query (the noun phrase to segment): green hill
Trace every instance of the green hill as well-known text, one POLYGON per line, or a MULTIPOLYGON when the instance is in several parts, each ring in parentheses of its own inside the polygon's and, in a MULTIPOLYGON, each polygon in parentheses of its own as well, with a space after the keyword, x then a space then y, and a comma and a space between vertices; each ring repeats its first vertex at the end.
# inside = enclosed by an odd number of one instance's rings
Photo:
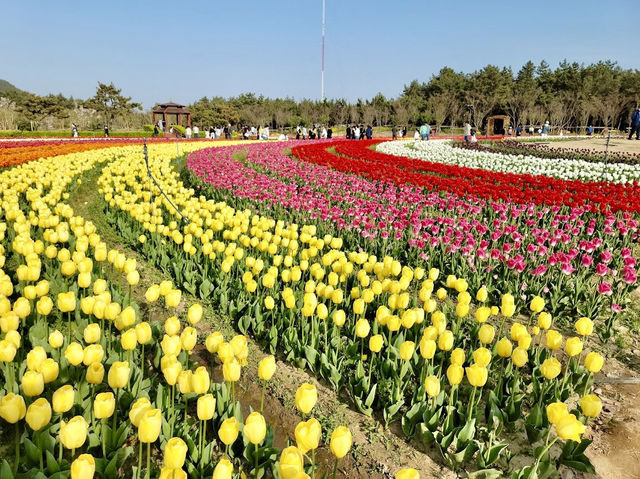
POLYGON ((7 92, 21 92, 23 91, 16 87, 12 84, 5 80, 1 79, 0 80, 0 93, 7 92))

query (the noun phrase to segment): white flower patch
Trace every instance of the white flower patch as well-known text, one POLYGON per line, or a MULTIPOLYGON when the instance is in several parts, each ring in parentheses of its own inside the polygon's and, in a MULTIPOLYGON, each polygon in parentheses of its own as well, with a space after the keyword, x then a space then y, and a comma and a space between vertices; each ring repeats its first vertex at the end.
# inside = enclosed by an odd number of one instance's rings
POLYGON ((377 146, 377 150, 384 153, 432 162, 487 170, 497 172, 545 176, 568 180, 577 180, 590 182, 605 181, 624 184, 640 180, 640 166, 621 163, 594 162, 581 160, 573 160, 560 158, 546 159, 525 155, 514 155, 457 148, 453 148, 450 140, 442 140, 420 141, 410 140, 406 141, 391 141, 382 143, 377 146))

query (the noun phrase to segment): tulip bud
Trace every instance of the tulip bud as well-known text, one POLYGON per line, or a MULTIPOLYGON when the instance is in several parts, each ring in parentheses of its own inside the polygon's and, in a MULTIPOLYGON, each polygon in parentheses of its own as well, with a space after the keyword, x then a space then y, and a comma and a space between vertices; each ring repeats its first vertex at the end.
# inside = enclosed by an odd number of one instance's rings
POLYGON ((316 387, 312 384, 308 383, 303 383, 297 390, 295 396, 295 403, 297 408, 301 413, 305 414, 309 414, 315 405, 317 401, 317 391, 316 387))
POLYGON ((86 372, 86 379, 89 384, 99 384, 103 381, 105 369, 101 362, 94 362, 89 365, 86 372))
POLYGON ((212 394, 206 394, 199 397, 197 401, 197 415, 200 420, 204 421, 212 419, 214 417, 216 410, 216 401, 212 394))
POLYGON ((145 443, 151 443, 156 441, 159 436, 162 424, 162 412, 158 409, 146 409, 141 415, 138 425, 138 434, 140 442, 145 443))
POLYGON ((513 364, 517 367, 521 367, 525 365, 528 361, 528 354, 526 349, 518 347, 513 350, 512 356, 512 360, 513 364))
POLYGON ((0 416, 6 421, 11 424, 14 424, 25 417, 26 411, 26 407, 25 402, 22 396, 13 393, 9 393, 0 399, 0 416))
POLYGON ((482 347, 475 350, 472 355, 475 363, 482 367, 487 367, 490 362, 492 357, 491 352, 486 348, 482 347))
POLYGON ((72 342, 64 351, 64 355, 67 360, 71 365, 76 366, 80 364, 83 360, 84 356, 84 350, 80 344, 76 342, 72 342))
POLYGON ((601 413, 602 409, 602 403, 599 397, 593 394, 588 395, 584 396, 580 399, 580 407, 584 415, 591 418, 595 418, 601 413))
POLYGON ((83 356, 83 365, 88 366, 94 363, 101 363, 104 357, 104 350, 100 344, 91 344, 84 349, 83 356))
POLYGON ((113 415, 115 408, 115 400, 114 396, 112 392, 105 392, 97 395, 94 400, 93 405, 94 416, 98 419, 105 419, 110 417, 113 415))
POLYGON ((72 462, 71 467, 71 479, 92 479, 95 474, 95 462, 94 457, 90 454, 82 454, 76 459, 72 462))
POLYGON ((117 325, 120 330, 129 328, 135 324, 136 319, 136 315, 135 311, 131 306, 127 306, 126 308, 122 310, 118 318, 117 325))
POLYGON ((57 379, 59 372, 59 366, 57 362, 51 358, 47 358, 41 363, 40 371, 43 376, 43 380, 45 384, 51 383, 57 379))
POLYGON ((113 389, 124 388, 128 384, 130 375, 130 367, 128 362, 116 361, 110 368, 108 374, 108 382, 109 386, 113 389))
POLYGON ((575 322, 575 328, 578 334, 582 336, 588 336, 592 334, 593 330, 593 321, 586 317, 582 317, 575 322))
POLYGON ((555 424, 556 432, 559 437, 565 440, 571 440, 577 442, 581 442, 581 435, 586 431, 586 426, 572 414, 566 414, 555 424))
POLYGON ((452 351, 450 359, 451 364, 462 366, 464 363, 466 359, 466 355, 465 351, 461 348, 456 348, 456 349, 452 351))
POLYGON ((53 300, 47 296, 43 296, 37 301, 36 306, 37 313, 43 316, 49 315, 53 307, 53 300))
POLYGON ((240 379, 241 371, 241 367, 238 361, 235 358, 231 360, 223 363, 223 376, 225 381, 230 382, 236 382, 240 379))
POLYGON ((197 341, 197 331, 192 327, 188 327, 183 330, 180 336, 181 344, 183 350, 188 351, 192 351, 197 341))
POLYGON ((384 344, 384 340, 382 336, 383 335, 378 334, 371 336, 369 339, 369 349, 374 353, 378 353, 382 350, 381 349, 384 344))
POLYGON ((171 360, 166 363, 162 370, 163 374, 166 382, 171 386, 175 385, 178 379, 179 374, 182 370, 182 366, 177 360, 174 356, 170 356, 171 360))
POLYGON ((32 403, 27 410, 26 413, 25 419, 32 430, 37 431, 41 429, 50 422, 52 415, 52 409, 46 398, 39 398, 32 403))
POLYGON ((543 330, 547 330, 551 327, 552 315, 546 312, 541 312, 538 316, 538 318, 537 323, 539 328, 543 330))
POLYGON ((73 312, 76 308, 76 299, 74 291, 69 291, 65 293, 59 293, 57 297, 57 303, 58 309, 62 312, 73 312))
POLYGON ((446 330, 439 335, 438 340, 438 348, 443 351, 448 351, 452 349, 454 341, 454 337, 452 331, 446 330))
POLYGON ((511 343, 508 338, 504 337, 498 341, 497 346, 497 354, 503 358, 511 357, 513 347, 511 343))
POLYGON ((81 416, 76 416, 69 421, 70 422, 61 421, 60 426, 59 439, 63 446, 68 449, 78 449, 85 443, 87 435, 88 425, 85 419, 81 416))
POLYGON ((269 381, 272 377, 276 370, 276 364, 274 356, 270 355, 271 356, 267 356, 260 361, 258 365, 258 375, 261 380, 265 381, 269 381))
POLYGON ((135 328, 130 328, 123 332, 121 336, 121 345, 124 351, 131 351, 135 349, 137 345, 137 337, 135 328))
POLYGON ((181 394, 189 394, 193 392, 191 385, 191 379, 193 375, 192 370, 183 370, 179 373, 177 382, 178 384, 178 388, 181 394))
POLYGON ((57 413, 63 413, 69 411, 73 405, 75 400, 75 392, 74 388, 70 385, 64 385, 55 391, 52 397, 53 410, 57 413))
POLYGON ((558 331, 554 330, 548 330, 546 334, 546 344, 549 349, 554 350, 559 349, 562 345, 563 337, 558 331))
POLYGON ((415 343, 412 341, 405 341, 400 345, 399 352, 399 356, 402 360, 409 361, 413 356, 415 349, 415 343))
POLYGON ((579 355, 582 351, 583 347, 582 341, 577 337, 572 337, 566 340, 565 347, 565 351, 567 355, 571 357, 579 355))
POLYGON ((176 289, 177 290, 172 290, 168 293, 166 294, 165 299, 165 303, 167 307, 177 307, 181 300, 181 291, 176 289))
POLYGON ((8 363, 13 361, 17 352, 17 349, 14 343, 6 339, 2 339, 4 340, 0 340, 0 362, 4 362, 8 363))
POLYGON ((166 319, 164 325, 164 329, 166 334, 170 336, 176 336, 180 331, 181 326, 179 320, 175 315, 166 319))
POLYGON ((554 357, 550 357, 545 360, 542 364, 540 368, 542 375, 547 379, 553 379, 559 375, 561 371, 561 365, 559 361, 554 357))
POLYGON ((47 357, 45 350, 41 346, 37 346, 27 353, 26 361, 28 369, 33 371, 40 372, 42 363, 47 357))
POLYGON ((225 420, 221 425, 219 429, 218 434, 221 440, 225 445, 229 446, 234 443, 237 438, 239 431, 239 427, 238 422, 234 416, 225 420))
POLYGON ((282 450, 279 462, 278 470, 283 479, 295 479, 297 475, 303 471, 304 458, 301 452, 296 446, 291 446, 282 450))
POLYGON ((487 345, 485 344, 490 344, 493 340, 495 335, 495 331, 494 327, 488 324, 483 324, 478 331, 478 337, 481 343, 487 345))
POLYGON ((199 304, 195 303, 190 306, 187 315, 187 319, 190 324, 193 325, 197 324, 202 318, 203 314, 203 307, 199 304))
POLYGON ((215 331, 217 332, 212 333, 206 338, 205 345, 209 353, 214 354, 217 352, 219 345, 224 342, 224 338, 221 332, 215 331))
POLYGON ((341 309, 339 309, 333 312, 332 318, 334 323, 337 327, 342 327, 344 324, 346 319, 346 315, 344 311, 341 309))
POLYGON ((604 359, 599 353, 591 351, 587 354, 584 361, 585 366, 588 371, 592 373, 598 373, 601 369, 604 363, 604 359))
POLYGON ((165 446, 164 455, 164 466, 172 469, 181 469, 185 462, 188 449, 186 443, 180 438, 175 437, 170 439, 165 446))
POLYGON ((137 342, 142 345, 147 344, 151 341, 152 337, 152 331, 150 326, 148 322, 141 322, 135 326, 135 330, 137 342))
POLYGON ((254 411, 246 418, 243 432, 249 442, 255 445, 259 445, 263 442, 266 435, 266 423, 264 417, 259 412, 254 411))
POLYGON ((455 364, 451 364, 447 369, 446 374, 449 382, 452 386, 460 384, 462 380, 464 373, 464 369, 460 366, 455 364))
POLYGON ((319 442, 321 437, 321 424, 314 418, 312 418, 307 421, 301 421, 296 427, 294 433, 297 445, 301 452, 304 454, 311 450, 315 450, 319 446, 319 442))
POLYGON ((440 379, 433 375, 425 377, 425 389, 429 397, 435 397, 440 393, 441 387, 440 379))
POLYGON ((412 468, 404 468, 397 472, 395 476, 395 479, 420 479, 420 475, 419 475, 418 471, 412 468))
POLYGON ((44 378, 40 372, 32 371, 25 371, 21 383, 22 390, 26 396, 39 396, 43 392, 44 388, 44 378))
POLYGON ((477 364, 472 364, 471 366, 466 368, 466 372, 467 378, 470 384, 475 387, 483 387, 486 383, 488 376, 488 372, 486 368, 477 364))
POLYGON ((337 459, 341 459, 348 453, 352 446, 352 435, 348 428, 344 426, 338 426, 333 432, 331 436, 330 445, 330 449, 332 453, 337 459))
POLYGON ((150 401, 146 397, 141 397, 135 401, 131 407, 129 414, 129 418, 131 422, 135 427, 139 427, 140 422, 144 413, 152 408, 150 401))
POLYGON ((233 471, 233 465, 228 459, 222 458, 217 464, 214 470, 212 479, 232 479, 233 471))

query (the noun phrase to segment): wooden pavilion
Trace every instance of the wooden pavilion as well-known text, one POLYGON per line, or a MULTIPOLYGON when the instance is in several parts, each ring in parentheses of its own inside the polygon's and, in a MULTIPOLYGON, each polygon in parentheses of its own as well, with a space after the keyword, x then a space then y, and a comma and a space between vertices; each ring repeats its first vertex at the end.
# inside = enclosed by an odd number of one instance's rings
POLYGON ((161 117, 166 128, 170 124, 174 124, 183 126, 183 120, 186 120, 186 126, 191 126, 191 112, 186 107, 186 106, 171 102, 158 104, 152 109, 153 123, 156 124, 159 116, 161 117), (169 120, 174 115, 176 119, 175 123, 170 123, 169 120))

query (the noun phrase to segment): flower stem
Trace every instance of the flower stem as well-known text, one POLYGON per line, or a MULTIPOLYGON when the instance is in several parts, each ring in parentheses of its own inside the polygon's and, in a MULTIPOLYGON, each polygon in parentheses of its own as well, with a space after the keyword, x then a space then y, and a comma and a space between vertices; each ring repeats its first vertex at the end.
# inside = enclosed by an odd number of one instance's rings
POLYGON ((338 459, 336 458, 335 457, 332 473, 332 479, 335 479, 336 475, 337 467, 338 463, 338 459))
POLYGON ((263 381, 263 385, 261 393, 260 411, 261 415, 263 413, 264 399, 265 392, 266 386, 266 381, 263 381))
POLYGON ((149 479, 150 477, 150 447, 151 443, 147 443, 147 462, 146 479, 149 479))
POLYGON ((106 453, 106 442, 105 444, 106 438, 106 434, 105 429, 106 423, 106 419, 102 418, 101 421, 102 425, 101 430, 101 437, 102 447, 103 457, 105 460, 107 456, 106 453))
POLYGON ((16 436, 16 446, 15 455, 16 453, 15 459, 14 474, 17 474, 20 458, 20 429, 19 422, 15 422, 16 436))
POLYGON ((138 464, 137 477, 139 478, 141 477, 142 457, 143 453, 142 446, 143 443, 140 441, 139 442, 138 460, 138 464))
POLYGON ((258 479, 258 444, 255 444, 254 461, 254 470, 255 478, 258 479))

